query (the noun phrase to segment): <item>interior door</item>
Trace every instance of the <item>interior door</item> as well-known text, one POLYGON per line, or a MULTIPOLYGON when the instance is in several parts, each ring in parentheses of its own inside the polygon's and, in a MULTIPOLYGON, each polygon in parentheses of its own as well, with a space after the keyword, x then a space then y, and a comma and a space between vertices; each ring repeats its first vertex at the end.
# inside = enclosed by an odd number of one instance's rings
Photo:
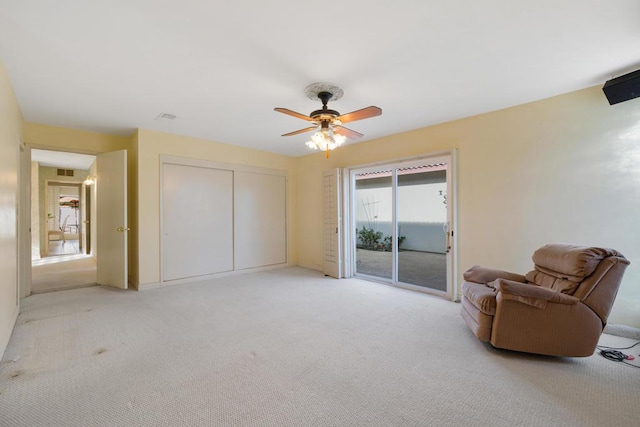
POLYGON ((127 234, 129 230, 127 223, 127 155, 126 150, 121 150, 98 155, 96 161, 96 173, 95 194, 97 206, 96 212, 97 228, 96 250, 97 254, 97 280, 98 284, 124 289, 128 288, 127 241, 127 234))
POLYGON ((342 257, 340 244, 341 240, 340 224, 341 220, 340 188, 341 178, 340 169, 334 169, 324 172, 323 183, 323 207, 324 211, 323 216, 324 221, 323 228, 323 245, 324 257, 323 270, 325 275, 336 278, 342 278, 342 273, 341 269, 342 263, 342 257))
POLYGON ((83 183, 78 189, 79 193, 79 206, 78 204, 79 211, 76 223, 76 232, 78 233, 79 249, 80 253, 85 253, 84 249, 86 244, 84 221, 85 223, 86 205, 85 195, 86 193, 86 184, 83 183))
POLYGON ((80 225, 81 233, 81 242, 83 250, 82 252, 86 254, 90 254, 91 243, 90 234, 91 229, 90 225, 91 209, 91 185, 87 185, 83 184, 82 192, 83 196, 81 199, 81 218, 82 220, 80 225))

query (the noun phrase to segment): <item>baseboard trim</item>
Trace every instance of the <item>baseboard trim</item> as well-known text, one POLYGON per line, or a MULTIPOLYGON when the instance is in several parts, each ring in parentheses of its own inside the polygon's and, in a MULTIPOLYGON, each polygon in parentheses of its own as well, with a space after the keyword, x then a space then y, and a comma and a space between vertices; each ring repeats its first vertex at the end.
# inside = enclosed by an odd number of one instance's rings
POLYGON ((162 287, 162 284, 158 282, 154 283, 140 284, 138 284, 137 289, 139 291, 144 291, 148 290, 155 289, 162 287))
POLYGON ((4 330, 0 338, 0 360, 2 360, 16 324, 20 309, 19 305, 17 305, 12 316, 8 326, 5 333, 4 330))
POLYGON ((294 267, 286 263, 278 264, 253 268, 224 272, 213 274, 175 280, 143 284, 139 284, 137 288, 138 291, 143 291, 160 288, 160 287, 173 286, 183 284, 195 283, 218 278, 240 275, 259 272, 294 267))

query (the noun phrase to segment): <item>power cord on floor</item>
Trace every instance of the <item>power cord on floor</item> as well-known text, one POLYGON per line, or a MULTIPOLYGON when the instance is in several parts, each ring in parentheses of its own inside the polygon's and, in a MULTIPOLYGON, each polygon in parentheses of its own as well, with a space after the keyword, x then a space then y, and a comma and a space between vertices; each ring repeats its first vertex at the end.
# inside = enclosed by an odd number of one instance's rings
POLYGON ((604 346, 596 346, 602 356, 607 359, 612 361, 621 362, 625 364, 636 368, 640 368, 640 366, 627 362, 627 360, 634 360, 634 357, 626 354, 619 350, 627 350, 632 348, 640 344, 640 341, 628 347, 624 347, 620 348, 604 346))

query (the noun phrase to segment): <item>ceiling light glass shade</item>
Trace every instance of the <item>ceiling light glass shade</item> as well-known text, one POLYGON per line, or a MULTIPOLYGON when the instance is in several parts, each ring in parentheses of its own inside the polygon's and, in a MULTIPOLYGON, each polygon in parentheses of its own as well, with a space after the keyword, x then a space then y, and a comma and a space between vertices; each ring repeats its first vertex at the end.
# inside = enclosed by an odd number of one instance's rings
POLYGON ((306 143, 307 146, 315 150, 320 150, 325 151, 332 150, 336 148, 345 142, 346 138, 344 135, 339 134, 335 133, 332 127, 327 127, 329 128, 319 130, 311 136, 311 140, 306 143))

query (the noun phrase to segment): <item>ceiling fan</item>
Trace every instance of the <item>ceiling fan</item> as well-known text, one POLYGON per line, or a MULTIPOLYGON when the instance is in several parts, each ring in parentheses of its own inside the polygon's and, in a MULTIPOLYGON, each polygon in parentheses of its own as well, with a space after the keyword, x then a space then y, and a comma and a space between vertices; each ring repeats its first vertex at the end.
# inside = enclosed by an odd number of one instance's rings
POLYGON ((329 100, 337 100, 342 97, 343 91, 339 86, 327 83, 314 83, 305 89, 306 96, 314 100, 319 99, 322 103, 322 108, 314 111, 308 116, 285 108, 274 108, 275 111, 308 121, 312 126, 285 134, 281 136, 291 136, 313 131, 316 131, 307 144, 310 148, 326 151, 326 157, 329 158, 329 151, 340 145, 347 139, 358 139, 364 135, 343 126, 343 124, 381 115, 382 111, 379 107, 371 106, 342 115, 338 111, 327 108, 329 100))

